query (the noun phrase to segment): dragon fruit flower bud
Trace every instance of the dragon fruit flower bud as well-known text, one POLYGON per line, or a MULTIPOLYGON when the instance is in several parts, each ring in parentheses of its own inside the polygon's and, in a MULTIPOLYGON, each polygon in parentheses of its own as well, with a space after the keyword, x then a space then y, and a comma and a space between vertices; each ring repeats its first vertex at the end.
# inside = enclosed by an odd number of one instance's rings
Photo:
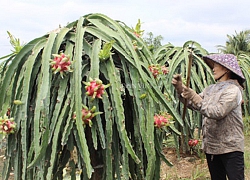
POLYGON ((14 100, 14 102, 13 100, 14 104, 19 105, 23 104, 23 102, 19 100, 14 100))

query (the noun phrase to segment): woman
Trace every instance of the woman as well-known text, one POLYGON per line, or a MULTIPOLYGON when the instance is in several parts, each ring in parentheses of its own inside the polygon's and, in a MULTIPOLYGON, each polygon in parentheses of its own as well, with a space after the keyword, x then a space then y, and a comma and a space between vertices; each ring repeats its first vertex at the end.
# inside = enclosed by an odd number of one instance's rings
POLYGON ((173 76, 172 82, 182 102, 184 98, 188 100, 188 107, 194 110, 198 110, 202 115, 202 131, 203 139, 202 148, 206 155, 208 165, 211 177, 212 180, 226 180, 226 175, 229 180, 244 180, 244 142, 243 125, 241 105, 242 99, 243 83, 245 79, 239 66, 236 57, 231 54, 213 54, 203 57, 204 60, 213 71, 213 75, 217 83, 211 85, 206 88, 199 94, 190 88, 188 88, 182 84, 181 75, 179 74, 173 76))

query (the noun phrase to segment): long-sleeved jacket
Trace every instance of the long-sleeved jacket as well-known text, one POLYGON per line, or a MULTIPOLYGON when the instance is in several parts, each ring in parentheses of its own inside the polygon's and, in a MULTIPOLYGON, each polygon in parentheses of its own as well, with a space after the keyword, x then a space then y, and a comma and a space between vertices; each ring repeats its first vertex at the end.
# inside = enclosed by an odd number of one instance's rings
POLYGON ((202 100, 198 105, 190 104, 188 106, 199 111, 203 116, 202 120, 203 148, 204 152, 210 154, 222 154, 237 151, 244 152, 244 142, 243 125, 241 105, 242 101, 242 89, 236 80, 226 80, 228 81, 219 82, 215 84, 211 85, 204 89, 202 93, 198 94, 202 97, 202 100))

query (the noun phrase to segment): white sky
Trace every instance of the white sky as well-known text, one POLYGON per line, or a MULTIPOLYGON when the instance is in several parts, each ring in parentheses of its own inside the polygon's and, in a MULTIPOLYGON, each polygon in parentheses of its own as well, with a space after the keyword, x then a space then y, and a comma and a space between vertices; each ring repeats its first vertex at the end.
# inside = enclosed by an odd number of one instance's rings
POLYGON ((142 28, 146 33, 151 32, 156 36, 160 35, 164 38, 161 44, 171 43, 175 46, 182 46, 187 40, 193 40, 201 44, 201 46, 210 52, 217 52, 216 45, 224 45, 227 39, 227 35, 234 35, 245 30, 250 29, 250 18, 249 14, 250 0, 157 0, 125 0, 121 1, 117 0, 0 0, 0 57, 9 54, 12 48, 9 42, 7 31, 23 42, 27 43, 32 40, 45 34, 50 31, 59 27, 59 24, 64 27, 68 23, 77 20, 82 16, 92 13, 101 13, 106 15, 115 20, 119 20, 134 28, 139 18, 142 23, 142 28))

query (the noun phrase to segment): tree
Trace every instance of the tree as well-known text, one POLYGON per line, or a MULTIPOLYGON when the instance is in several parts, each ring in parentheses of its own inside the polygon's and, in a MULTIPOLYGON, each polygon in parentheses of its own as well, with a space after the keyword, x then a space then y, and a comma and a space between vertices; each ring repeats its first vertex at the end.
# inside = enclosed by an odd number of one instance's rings
POLYGON ((161 42, 163 39, 164 38, 160 35, 159 35, 155 37, 154 36, 152 32, 148 32, 150 33, 147 33, 147 36, 143 38, 148 47, 151 52, 153 52, 158 48, 162 46, 161 42))
POLYGON ((242 53, 244 53, 250 55, 250 30, 246 30, 244 31, 240 31, 240 33, 235 32, 235 35, 229 36, 231 35, 227 35, 228 41, 227 39, 226 44, 225 46, 219 45, 217 46, 219 51, 223 52, 224 53, 230 53, 236 55, 236 56, 242 53))

